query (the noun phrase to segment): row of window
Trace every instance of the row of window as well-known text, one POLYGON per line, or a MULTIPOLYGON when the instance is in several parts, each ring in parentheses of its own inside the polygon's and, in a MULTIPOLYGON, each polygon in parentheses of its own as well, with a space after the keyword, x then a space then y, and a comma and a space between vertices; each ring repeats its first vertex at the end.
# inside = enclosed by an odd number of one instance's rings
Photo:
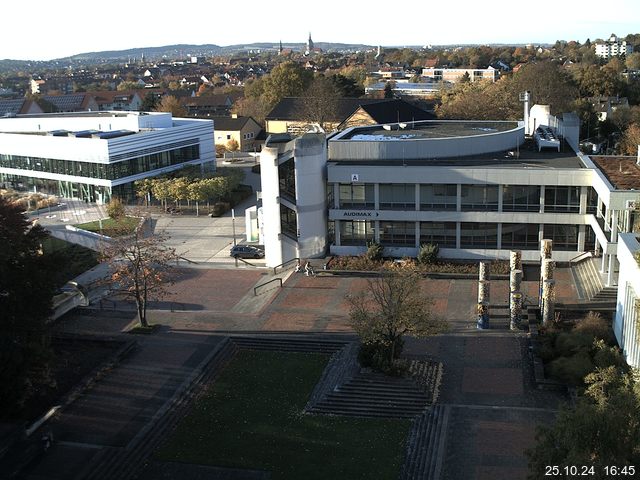
MULTIPOLYGON (((416 228, 419 228, 419 244, 430 243, 438 244, 441 248, 456 248, 457 222, 423 222, 379 221, 379 242, 384 246, 416 247, 416 228)), ((473 248, 498 249, 498 223, 484 223, 460 222, 460 248, 473 248)), ((501 249, 538 249, 540 224, 529 224, 501 223, 501 249)), ((340 245, 365 245, 375 239, 375 221, 339 221, 340 245)), ((543 229, 543 237, 553 239, 554 250, 578 250, 578 225, 560 225, 544 224, 543 229)))
POLYGON ((178 164, 200 158, 199 145, 192 145, 163 152, 155 153, 113 163, 105 164, 68 160, 0 154, 0 167, 67 175, 83 177, 113 180, 178 164))
MULTIPOLYGON (((460 211, 499 211, 499 185, 461 185, 460 211)), ((504 185, 502 191, 502 211, 527 212, 539 212, 541 186, 504 185)), ((457 210, 457 193, 458 189, 456 184, 420 184, 419 189, 419 210, 457 210)), ((415 184, 379 184, 379 208, 385 210, 416 210, 416 191, 415 184)), ((544 211, 549 212, 569 212, 578 213, 580 209, 580 186, 546 186, 544 190, 544 211)), ((360 185, 348 184, 339 184, 339 208, 344 209, 356 208, 361 209, 375 209, 375 193, 373 184, 360 185)), ((588 212, 595 212, 597 197, 594 190, 590 187, 587 200, 588 212)))

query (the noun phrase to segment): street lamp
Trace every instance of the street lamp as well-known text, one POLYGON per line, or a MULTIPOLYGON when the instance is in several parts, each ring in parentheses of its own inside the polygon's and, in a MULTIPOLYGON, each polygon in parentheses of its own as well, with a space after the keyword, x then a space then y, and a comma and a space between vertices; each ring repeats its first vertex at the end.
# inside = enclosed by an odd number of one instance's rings
POLYGON ((232 227, 233 243, 235 247, 236 245, 236 241, 235 222, 235 211, 232 207, 231 213, 232 211, 232 227))

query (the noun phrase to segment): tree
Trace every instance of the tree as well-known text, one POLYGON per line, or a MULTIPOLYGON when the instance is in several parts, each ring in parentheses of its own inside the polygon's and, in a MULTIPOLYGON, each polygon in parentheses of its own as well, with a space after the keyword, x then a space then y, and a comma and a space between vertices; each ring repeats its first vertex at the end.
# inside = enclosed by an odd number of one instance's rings
POLYGON ((340 94, 333 81, 325 77, 321 76, 314 79, 310 86, 303 94, 302 107, 302 118, 309 123, 317 123, 323 130, 328 130, 337 123, 336 121, 338 114, 338 102, 340 94))
POLYGON ((143 178, 145 179, 138 180, 134 182, 134 186, 136 191, 136 196, 140 198, 144 199, 145 206, 149 206, 150 197, 153 191, 154 182, 157 180, 153 178, 143 178))
POLYGON ((620 150, 623 155, 637 155, 638 151, 638 145, 640 145, 640 123, 635 123, 628 126, 623 135, 620 144, 620 150))
POLYGON ((133 81, 124 81, 117 85, 117 91, 127 91, 136 89, 140 87, 140 86, 137 82, 133 81))
POLYGON ((377 346, 385 353, 385 363, 390 367, 399 355, 402 347, 402 336, 407 335, 424 337, 436 334, 444 330, 445 322, 432 314, 432 302, 421 293, 421 277, 415 272, 399 268, 382 271, 378 277, 367 281, 367 289, 359 294, 348 297, 350 308, 350 324, 361 339, 364 346, 377 346))
POLYGON ((144 97, 140 107, 140 111, 146 112, 153 111, 158 107, 159 99, 158 95, 151 93, 147 93, 144 97))
POLYGON ((154 111, 159 112, 170 112, 173 117, 184 117, 186 114, 186 110, 184 106, 182 106, 177 98, 171 95, 164 95, 154 111))
POLYGON ((640 52, 634 52, 627 56, 627 57, 625 61, 627 68, 634 70, 639 70, 640 68, 640 52))
POLYGON ((125 206, 121 199, 117 197, 112 197, 109 203, 106 208, 107 214, 112 219, 116 220, 120 219, 125 216, 125 206))
POLYGON ((173 269, 171 264, 177 257, 174 249, 165 246, 166 236, 158 235, 144 236, 143 229, 137 229, 133 235, 126 237, 120 237, 107 244, 100 256, 108 263, 110 270, 110 284, 115 291, 135 299, 138 318, 141 327, 148 328, 147 311, 149 301, 159 300, 165 297, 168 293, 167 287, 173 284, 173 269))
POLYGON ((385 99, 389 99, 394 98, 394 94, 393 90, 396 82, 388 81, 385 83, 384 92, 384 97, 385 99))
POLYGON ((0 405, 6 413, 11 413, 18 408, 30 397, 36 394, 40 388, 51 383, 49 365, 52 355, 44 326, 51 312, 51 302, 55 287, 52 280, 55 267, 48 257, 41 254, 41 244, 48 234, 41 226, 31 223, 22 213, 22 208, 0 196, 0 242, 3 246, 0 250, 0 333, 0 405))
POLYGON ((549 61, 540 62, 527 64, 514 75, 511 93, 515 102, 517 103, 519 92, 530 91, 535 103, 539 104, 550 105, 552 115, 573 110, 573 102, 579 97, 579 93, 571 77, 558 65, 549 61))
POLYGON ((585 378, 586 388, 584 396, 580 397, 575 408, 562 408, 554 425, 538 427, 535 446, 527 452, 529 459, 530 479, 543 478, 546 465, 558 465, 561 469, 560 475, 555 478, 574 478, 567 475, 563 476, 562 467, 576 465, 594 466, 594 474, 588 477, 603 480, 613 478, 606 475, 605 466, 618 465, 634 465, 637 470, 640 460, 640 384, 633 374, 614 366, 598 369, 585 378))
POLYGON ((306 70, 296 63, 288 61, 280 64, 274 67, 271 72, 262 79, 263 89, 262 96, 267 104, 271 108, 283 98, 299 96, 308 86, 312 79, 312 73, 306 70))
POLYGON ((238 151, 239 149, 239 145, 238 141, 232 138, 227 142, 226 147, 226 149, 231 152, 238 151))

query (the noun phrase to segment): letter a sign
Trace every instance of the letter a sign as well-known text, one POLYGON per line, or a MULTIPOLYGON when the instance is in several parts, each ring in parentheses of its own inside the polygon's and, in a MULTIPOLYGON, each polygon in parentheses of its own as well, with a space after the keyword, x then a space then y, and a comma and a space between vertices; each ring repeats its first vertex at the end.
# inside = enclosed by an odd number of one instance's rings
POLYGON ((359 180, 359 174, 351 174, 351 182, 358 182, 359 180))

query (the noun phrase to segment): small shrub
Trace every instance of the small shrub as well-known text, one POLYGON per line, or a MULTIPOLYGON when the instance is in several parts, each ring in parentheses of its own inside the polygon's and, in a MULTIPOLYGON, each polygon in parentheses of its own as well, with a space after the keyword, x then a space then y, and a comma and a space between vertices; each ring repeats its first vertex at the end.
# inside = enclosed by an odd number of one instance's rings
POLYGON ((613 344, 615 341, 614 335, 611 327, 608 321, 603 318, 598 312, 589 312, 585 318, 577 322, 573 331, 590 335, 595 338, 604 340, 607 344, 613 344))
POLYGON ((560 357, 552 361, 549 365, 549 373, 554 377, 568 384, 575 385, 582 385, 585 376, 592 372, 595 367, 589 354, 587 351, 582 351, 570 357, 560 357))
POLYGON ((389 360, 390 354, 390 346, 382 343, 375 342, 367 343, 363 343, 360 347, 358 354, 358 359, 362 367, 370 368, 374 370, 382 372, 388 375, 400 376, 408 371, 408 363, 399 359, 404 346, 404 340, 400 338, 396 340, 393 362, 389 360))
POLYGON ((428 243, 430 244, 422 244, 420 247, 417 258, 418 263, 425 265, 432 264, 436 262, 438 258, 439 250, 438 244, 428 243))
POLYGON ((225 202, 217 202, 212 206, 211 215, 215 217, 219 217, 223 215, 230 209, 230 204, 225 202))
POLYGON ((376 261, 381 261, 383 257, 384 247, 378 243, 374 242, 368 242, 367 245, 368 249, 365 255, 369 260, 376 261))
POLYGON ((113 219, 119 219, 125 216, 125 207, 122 201, 118 197, 113 197, 107 205, 106 210, 108 216, 113 219))
POLYGON ((575 332, 562 332, 557 337, 554 345, 557 356, 569 357, 580 352, 589 352, 593 344, 593 336, 587 333, 581 333, 573 331, 575 332))

